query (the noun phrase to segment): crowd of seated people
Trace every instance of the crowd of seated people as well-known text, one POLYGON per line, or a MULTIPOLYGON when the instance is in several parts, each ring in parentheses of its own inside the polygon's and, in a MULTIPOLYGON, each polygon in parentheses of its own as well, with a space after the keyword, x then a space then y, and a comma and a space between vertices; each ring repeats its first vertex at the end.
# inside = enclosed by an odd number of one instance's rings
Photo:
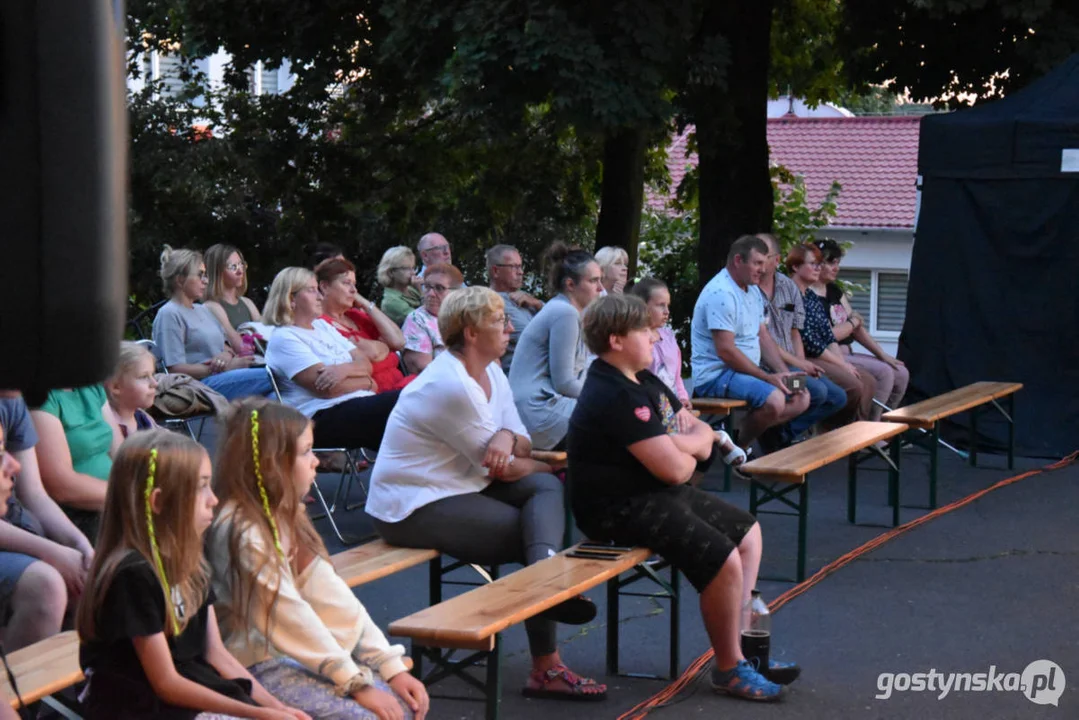
MULTIPOLYGON (((756 582, 763 540, 754 518, 687 483, 718 459, 731 465, 795 441, 811 429, 880 416, 872 401, 895 407, 910 377, 901 363, 877 346, 835 281, 843 250, 832 242, 795 246, 784 259, 773 235, 743 236, 733 244, 725 268, 704 286, 691 317, 692 388, 682 378, 682 354, 670 321, 671 290, 655 277, 629 283, 626 251, 607 247, 596 254, 557 242, 541 258, 547 293, 543 299, 524 291, 527 265, 516 247, 497 244, 485 256, 489 287, 467 286, 444 236, 428 232, 416 247, 423 269, 407 246, 388 249, 378 267, 382 309, 357 290, 356 268, 336 246, 320 246, 313 270, 293 266, 277 272, 261 313, 247 297, 246 263, 237 248, 217 244, 205 253, 165 248, 160 274, 168 299, 155 318, 153 344, 122 343, 115 372, 103 384, 53 390, 41 406, 28 409, 18 393, 0 392, 0 497, 8 508, 0 530, 0 621, 7 650, 28 646, 74 622, 81 640, 80 662, 93 675, 84 697, 88 717, 424 718, 430 698, 335 569, 304 505, 319 464, 313 448, 377 449, 366 508, 379 535, 395 546, 433 548, 470 564, 538 563, 562 549, 566 502, 589 539, 649 547, 683 572, 701 595, 701 611, 717 660, 711 683, 717 691, 753 700, 777 700, 799 670, 777 662, 758 668, 741 655, 738 616, 756 582), (190 375, 234 400, 221 422, 215 463, 195 440, 157 426, 147 411, 155 401, 159 369, 190 375), (693 396, 743 398, 749 409, 734 440, 691 415, 693 396), (531 456, 532 448, 568 451, 568 483, 531 456), (265 368, 258 365, 242 330, 251 322, 265 330, 265 368), (793 375, 804 375, 804 390, 789 387, 793 375), (854 339, 873 355, 851 352, 854 339)), ((522 689, 529 697, 603 700, 608 687, 568 669, 557 647, 557 625, 591 622, 597 609, 579 595, 525 622, 533 667, 522 689)))

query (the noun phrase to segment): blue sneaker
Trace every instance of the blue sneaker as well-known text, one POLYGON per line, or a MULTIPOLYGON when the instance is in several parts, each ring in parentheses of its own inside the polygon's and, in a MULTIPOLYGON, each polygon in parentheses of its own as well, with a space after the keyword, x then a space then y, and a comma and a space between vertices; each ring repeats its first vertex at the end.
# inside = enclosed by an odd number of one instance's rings
POLYGON ((747 660, 740 660, 735 667, 727 671, 721 671, 717 668, 712 668, 711 683, 714 691, 753 701, 777 701, 781 698, 782 692, 781 686, 767 679, 760 673, 747 660))

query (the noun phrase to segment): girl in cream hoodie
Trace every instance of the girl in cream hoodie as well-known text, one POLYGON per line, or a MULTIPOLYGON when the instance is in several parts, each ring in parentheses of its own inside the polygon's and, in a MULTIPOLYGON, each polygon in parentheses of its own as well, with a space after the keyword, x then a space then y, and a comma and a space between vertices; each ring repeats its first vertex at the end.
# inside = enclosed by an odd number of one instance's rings
POLYGON ((303 500, 315 478, 318 462, 313 453, 312 421, 292 408, 260 399, 250 399, 233 405, 215 466, 215 487, 221 499, 220 511, 210 531, 208 548, 219 620, 227 647, 276 696, 316 719, 422 720, 430 703, 424 685, 410 675, 402 661, 403 647, 389 643, 328 559, 326 548, 307 516, 303 500))

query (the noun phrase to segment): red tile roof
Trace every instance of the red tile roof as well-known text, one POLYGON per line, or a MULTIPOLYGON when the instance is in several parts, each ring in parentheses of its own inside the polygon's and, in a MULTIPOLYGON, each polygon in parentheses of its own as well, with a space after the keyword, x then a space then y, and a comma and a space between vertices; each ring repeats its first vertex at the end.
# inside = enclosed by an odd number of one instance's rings
MULTIPOLYGON (((768 119, 768 139, 771 150, 771 160, 804 177, 811 206, 819 203, 834 179, 842 183, 835 226, 913 228, 915 212, 919 117, 801 118, 786 117, 768 119)), ((697 165, 697 154, 685 155, 686 138, 693 128, 689 127, 683 135, 674 137, 668 151, 668 164, 672 189, 676 189, 687 168, 697 165)), ((663 210, 667 198, 649 192, 647 202, 654 210, 663 210)))

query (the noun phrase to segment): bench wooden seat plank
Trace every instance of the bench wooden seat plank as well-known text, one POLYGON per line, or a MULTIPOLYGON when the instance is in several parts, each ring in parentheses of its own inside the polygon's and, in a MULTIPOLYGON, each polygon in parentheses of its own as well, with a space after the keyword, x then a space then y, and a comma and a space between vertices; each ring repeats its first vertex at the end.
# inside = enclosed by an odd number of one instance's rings
POLYGON ((615 560, 599 560, 568 557, 565 551, 485 585, 394 622, 389 627, 389 635, 409 637, 422 646, 491 651, 496 634, 627 571, 652 556, 647 548, 636 548, 620 555, 615 560))
POLYGON ((905 432, 908 426, 899 423, 859 421, 753 460, 741 466, 739 471, 751 475, 762 475, 794 482, 803 482, 808 473, 874 444, 905 432))
POLYGON ((378 539, 333 555, 331 559, 336 571, 351 588, 377 580, 439 557, 439 552, 432 549, 403 548, 390 545, 383 540, 378 539))
POLYGON ((1005 382, 990 382, 986 381, 971 384, 963 387, 884 414, 881 419, 888 422, 898 422, 924 429, 930 429, 939 420, 1006 396, 1013 394, 1023 388, 1023 383, 1005 382))
POLYGON ((691 404, 694 409, 705 415, 725 415, 729 414, 731 410, 746 406, 746 401, 738 399, 728 398, 707 398, 700 397, 691 399, 691 404))
MULTIPOLYGON (((8 654, 7 659, 17 683, 24 702, 28 705, 83 680, 84 676, 79 665, 79 640, 76 631, 66 631, 8 654)), ((5 673, 0 673, 0 690, 13 708, 18 708, 18 701, 5 673)))

